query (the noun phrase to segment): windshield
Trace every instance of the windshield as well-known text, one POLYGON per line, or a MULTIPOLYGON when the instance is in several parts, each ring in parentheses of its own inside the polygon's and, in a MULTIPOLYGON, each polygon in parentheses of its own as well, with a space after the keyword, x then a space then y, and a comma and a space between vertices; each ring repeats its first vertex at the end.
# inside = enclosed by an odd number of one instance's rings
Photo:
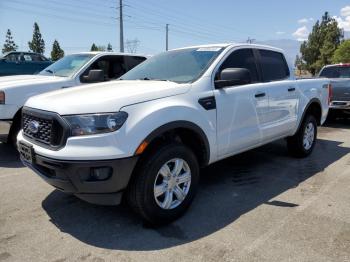
POLYGON ((70 77, 73 75, 89 61, 94 55, 92 54, 80 54, 76 55, 68 55, 49 66, 39 73, 41 75, 53 75, 63 77, 70 77))
POLYGON ((211 47, 206 48, 192 48, 165 52, 150 58, 122 76, 121 80, 156 80, 171 81, 179 83, 185 83, 192 82, 202 75, 211 63, 221 52, 223 48, 211 47))
POLYGON ((327 67, 322 70, 320 74, 320 77, 333 78, 350 78, 350 67, 338 66, 333 66, 331 67, 327 67))

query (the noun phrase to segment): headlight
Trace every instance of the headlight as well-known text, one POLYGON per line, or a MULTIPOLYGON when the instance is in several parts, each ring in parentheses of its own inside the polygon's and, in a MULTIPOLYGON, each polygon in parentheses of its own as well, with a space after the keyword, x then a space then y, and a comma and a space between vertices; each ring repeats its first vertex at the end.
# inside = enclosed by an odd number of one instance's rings
POLYGON ((70 124, 71 130, 71 135, 76 136, 89 135, 113 132, 121 128, 129 115, 125 112, 120 111, 116 113, 98 114, 77 115, 71 116, 64 116, 64 119, 70 124))
POLYGON ((5 92, 4 91, 0 91, 0 104, 5 104, 5 92))

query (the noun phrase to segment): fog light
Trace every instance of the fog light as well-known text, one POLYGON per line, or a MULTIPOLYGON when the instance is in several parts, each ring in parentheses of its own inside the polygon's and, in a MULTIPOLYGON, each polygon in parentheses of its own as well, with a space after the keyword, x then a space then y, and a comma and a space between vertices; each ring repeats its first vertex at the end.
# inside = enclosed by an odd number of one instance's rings
POLYGON ((106 180, 111 177, 113 171, 111 167, 96 167, 91 169, 90 177, 90 181, 101 181, 106 180))

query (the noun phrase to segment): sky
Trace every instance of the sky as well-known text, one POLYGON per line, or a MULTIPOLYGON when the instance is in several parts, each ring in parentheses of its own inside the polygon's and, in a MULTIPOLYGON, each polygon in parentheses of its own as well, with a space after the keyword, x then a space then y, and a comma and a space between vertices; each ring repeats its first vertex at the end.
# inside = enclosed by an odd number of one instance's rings
MULTIPOLYGON (((336 18, 342 28, 350 35, 350 0, 295 0, 291 1, 271 0, 250 0, 238 1, 230 0, 202 1, 176 0, 123 0, 124 24, 124 41, 130 41, 137 40, 138 45, 137 52, 145 54, 154 54, 165 50, 165 26, 169 23, 169 49, 200 44, 231 42, 245 42, 249 38, 259 42, 268 41, 276 41, 289 39, 299 41, 306 39, 315 21, 321 18, 325 11, 336 18)), ((0 0, 0 46, 4 42, 7 29, 11 30, 15 41, 21 50, 28 51, 28 41, 31 40, 34 22, 38 23, 46 45, 46 55, 50 55, 53 41, 57 39, 66 54, 89 50, 92 44, 104 46, 111 42, 114 51, 119 51, 119 0, 0 0)))

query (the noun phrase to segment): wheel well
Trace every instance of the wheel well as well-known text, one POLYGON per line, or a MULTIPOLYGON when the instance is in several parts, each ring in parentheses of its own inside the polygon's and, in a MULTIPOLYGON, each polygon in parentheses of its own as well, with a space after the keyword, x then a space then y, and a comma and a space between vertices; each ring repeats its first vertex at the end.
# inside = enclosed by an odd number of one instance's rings
POLYGON ((321 123, 322 114, 322 110, 320 104, 317 102, 312 102, 308 107, 305 114, 309 114, 313 115, 316 119, 318 125, 322 124, 321 123))
POLYGON ((200 166, 203 167, 207 165, 209 161, 209 146, 207 141, 197 132, 189 128, 180 127, 169 130, 163 132, 154 137, 151 140, 145 139, 150 142, 143 154, 147 154, 151 153, 155 150, 161 145, 167 143, 176 142, 181 143, 185 145, 191 149, 197 158, 200 166))

